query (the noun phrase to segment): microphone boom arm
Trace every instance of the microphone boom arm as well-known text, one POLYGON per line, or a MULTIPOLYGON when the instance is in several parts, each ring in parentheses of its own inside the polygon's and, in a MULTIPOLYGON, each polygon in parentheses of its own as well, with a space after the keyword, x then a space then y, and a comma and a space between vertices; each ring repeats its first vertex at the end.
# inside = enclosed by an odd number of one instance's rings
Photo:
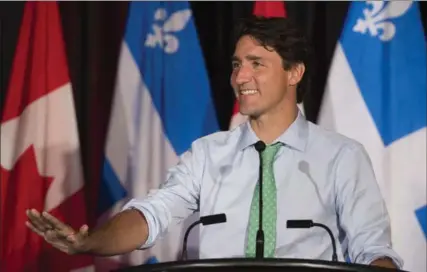
POLYGON ((333 251, 332 257, 332 261, 337 262, 337 258, 336 241, 331 230, 326 225, 319 223, 315 223, 311 220, 287 220, 287 228, 295 229, 302 228, 320 227, 326 230, 328 233, 330 237, 332 243, 333 251))
POLYGON ((187 260, 187 242, 189 235, 190 232, 196 225, 201 224, 204 226, 206 226, 214 224, 223 223, 227 221, 226 216, 224 213, 220 213, 222 214, 217 214, 205 216, 200 217, 200 219, 192 223, 187 229, 185 233, 182 247, 182 251, 180 260, 187 260))
POLYGON ((193 228, 197 225, 201 223, 201 221, 199 220, 197 221, 192 223, 187 229, 185 233, 184 238, 182 249, 181 260, 187 260, 187 247, 186 247, 189 234, 192 228, 193 228))
POLYGON ((337 253, 335 240, 331 230, 326 226, 324 224, 318 223, 314 223, 311 225, 315 226, 320 227, 326 230, 328 233, 330 237, 333 242, 332 241, 333 250, 332 261, 338 262, 337 261, 337 253))

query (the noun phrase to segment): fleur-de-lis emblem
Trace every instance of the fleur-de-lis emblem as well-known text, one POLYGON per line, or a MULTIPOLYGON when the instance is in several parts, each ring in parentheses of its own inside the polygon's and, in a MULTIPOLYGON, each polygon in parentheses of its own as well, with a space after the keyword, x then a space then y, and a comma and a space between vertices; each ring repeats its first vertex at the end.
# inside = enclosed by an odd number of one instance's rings
POLYGON ((179 45, 179 41, 176 36, 171 33, 180 31, 184 29, 189 20, 191 16, 191 10, 187 9, 174 12, 168 19, 167 16, 167 12, 164 8, 160 8, 155 11, 154 17, 155 21, 164 22, 163 26, 154 23, 152 27, 154 34, 149 33, 146 38, 145 42, 145 46, 155 48, 157 45, 164 49, 165 52, 171 54, 177 52, 179 45))
POLYGON ((359 18, 353 28, 353 32, 358 32, 364 34, 369 31, 370 35, 374 37, 379 35, 379 39, 383 41, 388 41, 392 39, 395 35, 396 29, 395 25, 391 22, 386 20, 398 17, 403 15, 409 9, 412 4, 412 1, 392 1, 385 3, 385 1, 366 1, 366 5, 371 5, 372 9, 371 10, 367 8, 363 10, 364 18, 359 18), (382 31, 381 35, 379 30, 383 30, 382 31))

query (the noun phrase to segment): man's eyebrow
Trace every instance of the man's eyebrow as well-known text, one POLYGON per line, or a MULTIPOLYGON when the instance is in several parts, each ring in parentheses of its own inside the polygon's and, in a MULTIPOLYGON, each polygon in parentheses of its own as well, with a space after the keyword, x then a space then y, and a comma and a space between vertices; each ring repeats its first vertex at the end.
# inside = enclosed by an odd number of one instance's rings
POLYGON ((262 58, 260 56, 252 55, 247 55, 245 58, 249 60, 261 60, 262 58))
MULTIPOLYGON (((245 59, 250 60, 261 60, 262 58, 262 57, 254 55, 249 55, 245 56, 245 59)), ((232 61, 240 61, 242 60, 238 57, 234 55, 232 57, 232 61)))
POLYGON ((231 59, 231 61, 240 61, 240 58, 234 55, 233 55, 231 59))

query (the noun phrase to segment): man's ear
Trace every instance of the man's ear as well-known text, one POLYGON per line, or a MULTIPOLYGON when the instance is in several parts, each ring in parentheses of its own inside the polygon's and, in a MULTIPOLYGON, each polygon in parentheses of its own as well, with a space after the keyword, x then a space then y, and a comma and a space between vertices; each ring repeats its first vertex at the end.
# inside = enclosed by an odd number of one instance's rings
POLYGON ((300 63, 293 65, 289 71, 288 76, 288 84, 292 86, 297 85, 301 80, 304 74, 305 70, 305 66, 303 63, 300 63))

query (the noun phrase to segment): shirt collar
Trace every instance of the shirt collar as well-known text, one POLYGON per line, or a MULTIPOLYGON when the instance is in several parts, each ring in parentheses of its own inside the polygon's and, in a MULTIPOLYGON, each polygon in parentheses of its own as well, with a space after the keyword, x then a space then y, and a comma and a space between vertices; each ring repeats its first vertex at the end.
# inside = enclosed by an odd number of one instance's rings
MULTIPOLYGON (((298 110, 297 118, 294 121, 285 132, 276 139, 273 143, 277 142, 281 142, 286 145, 296 149, 303 152, 305 151, 306 144, 308 136, 308 122, 303 115, 299 109, 298 110)), ((250 125, 249 121, 247 121, 242 125, 242 129, 238 145, 238 150, 242 150, 251 145, 255 144, 259 139, 255 133, 250 125)))

